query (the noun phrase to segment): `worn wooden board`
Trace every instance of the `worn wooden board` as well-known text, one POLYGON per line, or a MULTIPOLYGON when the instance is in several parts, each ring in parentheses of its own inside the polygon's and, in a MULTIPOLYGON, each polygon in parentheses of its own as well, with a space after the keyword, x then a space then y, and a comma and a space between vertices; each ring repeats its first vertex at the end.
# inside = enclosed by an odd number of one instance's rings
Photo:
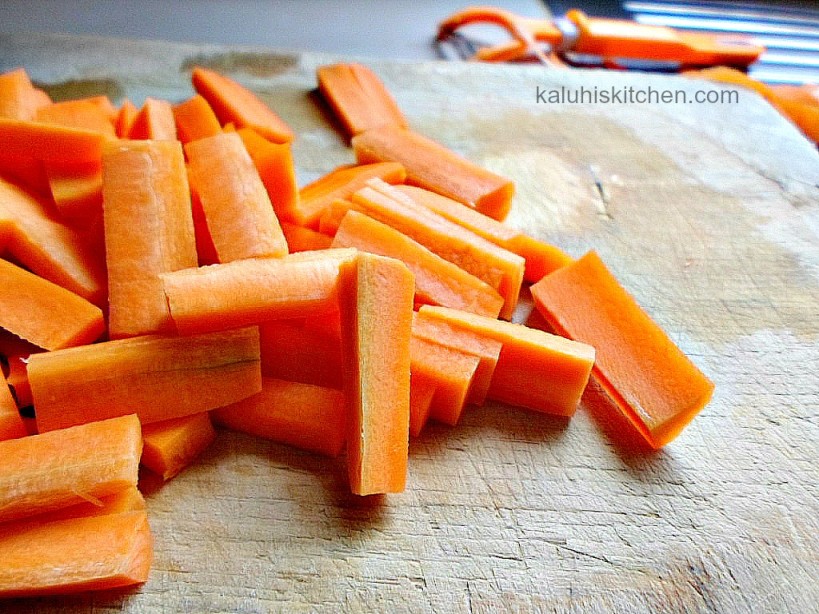
MULTIPOLYGON (((596 387, 591 386, 571 423, 498 405, 470 410, 456 429, 434 426, 412 443, 409 485, 405 494, 372 500, 347 495, 342 464, 248 437, 224 433, 199 463, 163 487, 144 479, 156 541, 156 562, 150 581, 138 591, 1 604, 14 611, 339 611, 816 612, 819 595, 819 156, 811 145, 759 98, 744 92, 736 105, 550 105, 537 102, 536 88, 649 87, 694 90, 711 87, 672 77, 464 64, 373 63, 415 128, 516 181, 519 190, 509 221, 578 255, 594 247, 642 305, 717 384, 713 401, 676 441, 655 454, 640 446, 596 387)), ((55 95, 106 93, 140 102, 147 94, 180 101, 191 94, 187 70, 196 63, 220 69, 259 92, 299 133, 294 149, 301 184, 353 157, 313 95, 315 65, 331 58, 268 51, 63 37, 0 36, 0 71, 21 65, 55 95)))

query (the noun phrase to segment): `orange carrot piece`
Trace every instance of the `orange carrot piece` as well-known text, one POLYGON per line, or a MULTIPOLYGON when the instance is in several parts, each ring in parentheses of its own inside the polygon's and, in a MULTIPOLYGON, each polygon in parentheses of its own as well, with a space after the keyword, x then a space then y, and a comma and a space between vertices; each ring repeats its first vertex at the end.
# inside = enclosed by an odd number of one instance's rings
POLYGON ((109 288, 109 334, 113 338, 149 333, 174 331, 159 274, 198 265, 188 183, 181 145, 178 141, 122 141, 107 148, 103 157, 104 229, 109 288))
POLYGON ((364 186, 368 180, 377 177, 390 184, 401 183, 406 179, 406 172, 400 164, 393 162, 380 163, 355 166, 343 166, 336 169, 305 186, 300 190, 298 207, 293 210, 291 221, 299 225, 317 229, 321 215, 326 208, 336 199, 347 199, 355 192, 364 186))
POLYGON ((485 169, 460 156, 442 145, 413 131, 395 126, 382 126, 353 137, 352 144, 359 164, 389 161, 399 162, 405 167, 407 174, 407 183, 428 189, 453 199, 477 210, 497 220, 503 220, 509 212, 514 191, 514 184, 509 180, 485 169))
POLYGON ((343 386, 341 348, 339 340, 313 327, 306 327, 303 321, 281 320, 260 323, 261 368, 263 376, 339 389, 343 386))
POLYGON ((79 220, 91 217, 102 211, 102 167, 100 159, 91 162, 73 163, 63 163, 47 162, 43 164, 53 200, 63 220, 79 220))
POLYGON ((190 179, 199 197, 210 235, 220 262, 257 257, 280 257, 287 254, 288 247, 265 187, 238 133, 220 133, 216 135, 190 142, 185 147, 189 162, 190 179))
POLYGON ((40 196, 50 197, 50 187, 48 178, 45 172, 43 162, 29 155, 12 155, 0 151, 0 178, 3 178, 16 185, 40 196))
POLYGON ((0 442, 0 523, 59 509, 112 494, 137 484, 139 459, 142 449, 142 439, 139 420, 134 414, 113 419, 94 422, 49 433, 0 442))
POLYGON ((27 436, 27 430, 24 424, 17 405, 13 397, 7 381, 4 376, 0 372, 0 441, 21 438, 27 436))
POLYGON ((87 162, 99 159, 107 137, 99 132, 92 130, 67 127, 59 125, 28 121, 0 118, 0 148, 6 155, 21 156, 28 156, 45 161, 68 162, 87 162))
POLYGON ((503 297, 489 285, 454 264, 443 259, 404 234, 357 211, 349 211, 344 218, 333 241, 333 247, 353 247, 365 252, 395 258, 405 263, 415 275, 416 301, 458 308, 493 317, 498 317, 504 302, 503 297))
POLYGON ((480 364, 480 357, 470 354, 464 353, 433 341, 414 336, 411 340, 411 369, 413 374, 421 374, 435 383, 435 391, 430 408, 430 417, 451 426, 456 425, 467 403, 473 380, 480 364))
POLYGON ((80 99, 57 102, 40 108, 35 117, 35 121, 73 128, 84 129, 97 132, 109 138, 115 138, 115 128, 108 114, 96 103, 87 99, 80 99))
POLYGON ((39 108, 52 103, 47 95, 33 86, 26 71, 21 68, 0 74, 0 117, 23 120, 33 120, 39 108))
POLYGON ((342 324, 345 392, 348 402, 347 461, 350 486, 353 494, 364 495, 403 491, 406 485, 409 429, 410 382, 410 344, 414 286, 412 273, 403 263, 393 259, 363 253, 357 258, 355 268, 346 273, 342 291, 342 324))
POLYGON ((13 356, 26 356, 41 351, 41 349, 11 333, 5 330, 0 327, 0 356, 7 358, 13 356))
POLYGON ((537 309, 559 333, 596 346, 597 356, 594 372, 596 378, 629 420, 655 449, 673 440, 710 400, 714 385, 639 306, 604 265, 597 254, 592 251, 570 265, 546 277, 531 288, 537 309))
POLYGON ((369 129, 387 125, 407 127, 407 122, 392 96, 378 77, 371 69, 358 63, 338 63, 322 66, 317 69, 317 78, 320 91, 342 124, 348 136, 353 136, 369 129))
POLYGON ((25 355, 11 355, 7 356, 8 368, 7 382, 12 391, 17 403, 18 408, 30 407, 33 403, 30 387, 27 374, 27 362, 30 354, 25 355))
POLYGON ((200 94, 195 94, 193 97, 172 107, 172 111, 176 126, 176 130, 179 140, 184 144, 200 139, 215 136, 223 131, 218 119, 207 101, 200 94))
POLYGON ((191 203, 192 218, 194 226, 194 231, 197 255, 199 266, 203 266, 211 264, 215 264, 219 262, 218 255, 208 228, 206 219, 199 195, 194 185, 190 181, 190 173, 188 168, 188 173, 191 203))
POLYGON ((79 296, 5 260, 0 260, 0 285, 4 290, 0 295, 0 326, 44 349, 51 350, 90 343, 99 338, 106 329, 101 309, 79 296))
POLYGON ((432 404, 436 389, 436 383, 434 379, 428 376, 422 371, 417 371, 413 372, 411 368, 410 405, 409 432, 411 437, 418 437, 423 429, 430 415, 432 404))
POLYGON ((216 72, 202 67, 195 67, 192 72, 192 82, 195 90, 206 99, 223 125, 231 121, 238 128, 248 127, 253 129, 266 139, 276 143, 282 143, 292 141, 294 137, 292 130, 281 118, 251 91, 235 81, 216 72))
POLYGON ((39 431, 44 432, 94 420, 137 413, 143 425, 207 411, 247 397, 259 391, 261 377, 258 327, 249 328, 184 337, 135 337, 37 354, 29 358, 28 371, 39 431))
MULTIPOLYGON (((75 518, 110 515, 136 511, 146 510, 147 506, 144 498, 136 486, 130 486, 113 494, 85 501, 63 508, 26 517, 24 520, 15 522, 15 526, 23 526, 46 523, 75 518)), ((0 525, 1 530, 4 525, 0 525)))
POLYGON ((493 375, 488 396, 492 399, 538 411, 566 416, 573 416, 588 381, 594 360, 594 348, 586 344, 553 335, 519 324, 496 320, 457 310, 431 306, 422 306, 419 313, 426 317, 434 318, 501 342, 503 346, 493 375))
POLYGON ((332 241, 332 237, 309 228, 282 221, 281 227, 288 245, 289 252, 311 251, 331 248, 332 241))
POLYGON ((388 184, 378 179, 371 179, 366 186, 352 195, 351 199, 366 215, 388 225, 413 239, 439 256, 486 282, 505 299, 499 316, 505 319, 511 319, 517 303, 523 279, 525 262, 523 258, 492 243, 459 225, 416 203, 388 184))
POLYGON ((175 120, 171 104, 167 101, 148 97, 131 124, 128 134, 128 138, 141 140, 148 139, 158 141, 176 141, 177 137, 175 120))
POLYGON ((520 231, 505 225, 496 220, 447 197, 419 187, 406 185, 397 185, 394 189, 410 198, 418 204, 426 207, 455 223, 460 225, 489 241, 524 258, 525 262, 525 280, 531 282, 539 281, 543 276, 571 262, 572 258, 556 247, 531 237, 520 231))
POLYGON ((298 207, 299 195, 294 163, 290 143, 273 143, 264 138, 250 128, 242 128, 237 131, 243 142, 258 172, 267 191, 277 215, 281 220, 291 219, 293 210, 298 207))
POLYGON ((243 432, 284 444, 332 457, 338 456, 344 447, 347 410, 345 396, 341 390, 265 377, 262 381, 262 391, 256 395, 234 404, 215 410, 211 414, 215 422, 230 429, 243 432))
POLYGON ((201 413, 150 424, 143 425, 143 438, 144 444, 141 464, 167 481, 175 476, 183 469, 193 462, 217 437, 208 412, 201 413))
POLYGON ((0 556, 4 563, 0 571, 0 598, 67 594, 92 590, 113 589, 141 583, 147 581, 153 557, 153 540, 148 523, 146 510, 114 514, 98 515, 61 520, 45 523, 12 523, 0 529, 0 556))
POLYGON ((356 250, 325 250, 317 252, 302 252, 277 259, 249 259, 163 274, 162 279, 171 315, 178 330, 183 334, 231 328, 277 319, 297 318, 338 311, 338 289, 342 265, 356 258, 356 250))
POLYGON ((423 313, 416 313, 413 322, 413 337, 438 343, 454 350, 477 357, 480 361, 472 379, 467 402, 477 405, 483 405, 487 396, 503 344, 496 340, 469 330, 453 326, 441 320, 429 317, 423 313))
POLYGON ((116 135, 120 138, 128 138, 130 132, 139 110, 130 100, 125 99, 121 105, 115 121, 115 129, 116 135))
POLYGON ((36 274, 79 295, 97 305, 103 304, 106 298, 105 277, 102 264, 80 234, 55 220, 49 215, 46 203, 12 184, 0 178, 0 236, 4 225, 7 230, 6 249, 16 260, 36 274))

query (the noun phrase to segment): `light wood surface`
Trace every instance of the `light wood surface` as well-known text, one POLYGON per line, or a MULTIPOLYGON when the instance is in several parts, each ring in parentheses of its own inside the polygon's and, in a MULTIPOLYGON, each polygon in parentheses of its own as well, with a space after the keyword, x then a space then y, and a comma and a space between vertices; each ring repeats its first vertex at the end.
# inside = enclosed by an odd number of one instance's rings
MULTIPOLYGON (((819 158, 816 149, 762 100, 745 92, 736 105, 546 105, 536 101, 536 88, 645 87, 697 90, 712 86, 676 77, 469 64, 369 62, 395 95, 413 127, 516 181, 518 191, 509 222, 578 255, 595 248, 623 284, 717 385, 713 400, 681 436, 660 452, 649 452, 637 441, 598 389, 591 385, 571 422, 495 404, 467 411, 459 427, 432 426, 412 445, 407 492, 374 500, 347 495, 343 460, 328 460, 245 436, 223 432, 201 461, 164 486, 143 479, 156 538, 156 562, 149 582, 138 591, 0 604, 14 612, 66 611, 415 612, 817 612, 819 593, 819 158)), ((140 103, 147 94, 178 101, 192 95, 188 69, 197 62, 221 70, 257 91, 298 133, 294 153, 301 185, 354 157, 314 95, 314 67, 333 58, 315 55, 289 56, 267 51, 48 36, 0 36, 0 71, 22 65, 55 95, 103 93, 140 103)))

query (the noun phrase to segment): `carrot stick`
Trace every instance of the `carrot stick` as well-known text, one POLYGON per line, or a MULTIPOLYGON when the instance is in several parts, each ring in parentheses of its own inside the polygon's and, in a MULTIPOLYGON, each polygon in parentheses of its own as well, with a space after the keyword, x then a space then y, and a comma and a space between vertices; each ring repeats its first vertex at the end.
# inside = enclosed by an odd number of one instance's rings
POLYGON ((97 305, 103 304, 106 298, 105 277, 102 265, 92 250, 77 232, 56 221, 49 215, 46 203, 12 184, 0 178, 0 229, 6 226, 6 249, 16 260, 36 274, 79 295, 97 305))
POLYGON ((594 359, 594 348, 586 344, 566 339, 518 324, 496 320, 457 310, 442 307, 422 306, 419 315, 443 321, 451 325, 502 342, 502 347, 492 379, 488 395, 492 399, 538 411, 566 416, 573 415, 588 381, 594 359))
POLYGON ((322 212, 336 199, 347 199, 356 191, 363 187, 369 179, 377 177, 391 184, 403 182, 407 176, 402 165, 392 162, 339 167, 302 188, 299 194, 299 200, 298 207, 293 210, 289 220, 299 225, 317 229, 322 212))
POLYGON ((148 139, 158 141, 177 141, 175 121, 171 104, 167 101, 148 97, 142 107, 134 118, 128 133, 128 139, 148 139))
POLYGON ((0 529, 0 557, 4 561, 0 573, 0 597, 18 597, 73 593, 92 590, 112 589, 142 583, 147 580, 153 556, 153 542, 145 510, 114 514, 89 516, 44 523, 23 523, 23 527, 13 523, 0 529))
POLYGON ((410 390, 410 340, 414 289, 413 276, 409 269, 398 260, 362 253, 357 259, 355 268, 345 275, 341 303, 345 392, 348 401, 347 460, 349 481, 353 494, 364 495, 404 491, 406 482, 408 447, 410 390))
POLYGON ((356 250, 325 250, 317 252, 302 252, 277 259, 250 259, 169 273, 162 276, 167 301, 176 327, 183 334, 231 328, 277 319, 297 318, 338 311, 338 288, 342 265, 355 259, 356 250))
POLYGON ((282 221, 281 227, 288 245, 289 252, 312 251, 326 249, 330 248, 333 238, 309 228, 282 221))
POLYGON ((203 412, 242 399, 259 391, 261 377, 258 329, 253 327, 186 337, 136 337, 36 354, 29 359, 28 372, 39 431, 44 432, 90 421, 134 413, 146 424, 203 412))
POLYGON ((0 75, 0 117, 23 120, 33 120, 39 108, 52 103, 46 93, 34 87, 31 82, 28 75, 24 69, 19 68, 0 75))
POLYGON ((19 411, 18 406, 11 393, 8 383, 5 378, 0 373, 0 441, 25 437, 28 433, 19 411))
POLYGON ((213 411, 211 415, 216 423, 231 429, 332 457, 339 455, 344 446, 347 411, 344 394, 340 390, 302 383, 264 377, 260 393, 231 405, 213 411))
POLYGON ((274 320, 259 324, 261 349, 261 369, 264 376, 332 388, 342 388, 342 366, 341 349, 339 340, 313 327, 305 326, 304 321, 282 320, 274 320))
POLYGON ((62 219, 73 221, 89 219, 102 211, 102 167, 100 159, 91 162, 73 163, 44 162, 43 165, 49 185, 52 197, 62 219))
POLYGON ((366 66, 356 63, 339 63, 318 67, 317 72, 319 90, 343 125, 347 135, 351 137, 368 129, 388 125, 407 127, 407 122, 392 96, 377 76, 366 66))
POLYGON ((509 211, 514 190, 512 182, 473 163, 434 141, 412 131, 395 126, 382 126, 353 137, 352 144, 359 164, 390 161, 398 162, 405 167, 407 174, 407 183, 428 189, 453 199, 477 210, 497 220, 503 220, 509 211))
POLYGON ((166 481, 174 477, 183 469, 193 462, 217 437, 208 412, 201 413, 150 424, 143 425, 143 435, 144 445, 141 464, 160 476, 166 481))
POLYGON ((655 449, 673 440, 710 399, 714 385, 685 355, 666 334, 639 306, 604 265, 593 250, 574 263, 546 277, 531 288, 537 309, 560 334, 594 345, 598 353, 593 374, 630 421, 655 449))
POLYGON ((0 260, 0 285, 4 290, 0 295, 0 326, 45 349, 51 350, 90 343, 99 338, 105 330, 103 314, 99 308, 77 295, 5 260, 0 260))
POLYGON ((42 350, 32 344, 5 330, 0 327, 0 356, 7 358, 14 356, 27 356, 42 350))
POLYGON ((293 140, 294 134, 287 124, 251 91, 233 80, 203 67, 195 67, 192 72, 192 82, 195 90, 206 99, 223 125, 231 121, 238 128, 250 127, 262 136, 275 143, 283 143, 293 140))
POLYGON ((142 439, 139 421, 133 414, 113 419, 93 422, 72 428, 0 442, 0 523, 59 509, 112 494, 137 484, 139 459, 142 449, 142 439))
POLYGON ((193 97, 172 107, 172 111, 176 126, 176 130, 179 140, 184 144, 200 139, 214 136, 222 132, 220 123, 212 109, 205 99, 196 93, 193 97))
MULTIPOLYGON (((22 408, 30 406, 33 404, 30 387, 27 374, 27 363, 30 353, 23 355, 10 355, 6 357, 8 368, 7 382, 12 391, 18 407, 22 408)), ((34 354, 40 350, 35 349, 34 354)))
POLYGON ((415 186, 399 185, 394 189, 410 198, 416 203, 426 207, 453 222, 462 226, 489 241, 524 258, 525 262, 525 281, 537 282, 545 275, 572 262, 572 258, 556 247, 533 238, 517 230, 445 196, 415 186))
POLYGON ((417 370, 413 372, 411 368, 410 404, 409 431, 411 437, 418 437, 423 429, 430 415, 432 404, 436 389, 436 383, 434 379, 422 371, 417 370))
POLYGON ((130 132, 139 110, 130 100, 125 99, 121 105, 115 121, 115 129, 116 135, 120 138, 127 138, 130 132))
POLYGON ((362 251, 398 259, 405 263, 415 276, 417 302, 454 307, 497 318, 504 303, 503 297, 489 285, 452 263, 447 261, 400 232, 357 211, 349 211, 344 218, 333 241, 333 247, 354 247, 362 251))
POLYGON ((256 257, 279 257, 287 254, 287 244, 266 190, 254 165, 238 133, 220 133, 214 136, 190 142, 185 147, 189 162, 190 178, 199 197, 210 235, 220 262, 256 257))
POLYGON ((299 205, 299 195, 291 147, 289 143, 273 143, 265 139, 253 130, 249 128, 242 128, 237 131, 243 142, 258 172, 270 198, 277 216, 280 220, 291 219, 293 210, 299 205))
POLYGON ((208 228, 205 215, 199 195, 195 187, 190 181, 190 172, 188 168, 188 173, 191 203, 192 218, 193 222, 198 264, 202 266, 219 263, 218 255, 208 228))
POLYGON ((109 334, 113 338, 156 332, 172 332, 173 327, 159 274, 198 265, 189 190, 181 146, 177 141, 123 141, 107 148, 103 160, 104 227, 109 289, 109 334))
POLYGON ((39 160, 61 162, 89 162, 100 158, 103 146, 107 138, 102 134, 94 130, 65 127, 59 125, 28 121, 0 118, 0 148, 6 155, 31 156, 39 160))
POLYGON ((43 162, 29 155, 18 155, 8 154, 0 151, 0 176, 15 185, 39 196, 47 198, 51 195, 48 178, 45 172, 43 162))
POLYGON ((39 108, 35 117, 35 121, 72 128, 91 130, 99 133, 108 138, 115 138, 115 128, 108 114, 101 108, 99 104, 87 99, 81 99, 58 102, 39 108))
MULTIPOLYGON (((76 518, 126 513, 136 511, 143 511, 147 509, 145 500, 137 486, 130 486, 113 494, 89 500, 59 509, 30 516, 9 526, 26 526, 76 518)), ((4 525, 0 525, 1 532, 4 525)))

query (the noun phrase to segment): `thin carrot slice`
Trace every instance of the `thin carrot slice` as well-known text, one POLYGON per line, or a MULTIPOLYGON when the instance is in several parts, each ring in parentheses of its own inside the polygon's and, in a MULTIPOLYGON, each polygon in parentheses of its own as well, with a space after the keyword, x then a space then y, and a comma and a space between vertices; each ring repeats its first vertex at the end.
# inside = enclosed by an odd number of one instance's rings
POLYGON ((176 124, 176 130, 179 140, 184 144, 203 138, 214 136, 222 132, 221 124, 207 101, 200 94, 195 94, 193 97, 172 107, 173 116, 176 124))
POLYGON ((5 260, 0 260, 0 285, 4 290, 0 295, 0 327, 10 331, 44 349, 51 350, 90 343, 99 338, 106 329, 101 309, 79 296, 5 260))
POLYGON ((412 131, 395 126, 383 126, 365 132, 353 137, 352 144, 359 164, 390 161, 399 162, 405 167, 407 174, 407 183, 428 189, 453 199, 477 210, 497 220, 503 220, 509 212, 514 191, 514 183, 475 164, 436 142, 412 131))
POLYGON ((144 510, 117 514, 97 515, 56 521, 43 524, 37 523, 10 524, 0 529, 0 557, 4 561, 0 573, 0 598, 66 594, 92 590, 112 589, 142 583, 147 580, 153 557, 153 540, 147 520, 147 514, 144 510))
POLYGON ((214 136, 193 141, 184 146, 189 162, 190 179, 199 197, 211 238, 220 262, 256 257, 280 257, 287 254, 288 247, 265 187, 238 133, 220 133, 214 136))
POLYGON ((362 253, 357 259, 355 269, 348 272, 342 293, 342 324, 345 392, 348 400, 347 461, 350 486, 353 494, 364 495, 404 491, 406 483, 408 448, 410 394, 410 347, 414 286, 413 275, 403 263, 393 259, 362 253))
POLYGON ((467 400, 470 404, 481 405, 485 402, 502 348, 501 342, 470 330, 454 326, 439 319, 431 318, 423 312, 418 312, 413 319, 413 337, 438 343, 463 353, 475 356, 480 360, 472 379, 467 400))
POLYGON ((180 143, 175 141, 122 141, 107 148, 103 160, 104 227, 109 289, 109 334, 113 338, 156 332, 173 332, 173 327, 159 274, 197 266, 198 262, 187 177, 180 143))
POLYGON ((277 259, 249 259, 168 273, 162 276, 167 301, 176 327, 183 334, 232 328, 277 319, 297 318, 338 311, 338 289, 342 265, 356 258, 356 250, 324 250, 317 252, 302 252, 277 259))
POLYGON ((128 133, 129 139, 148 139, 158 141, 177 141, 175 121, 171 104, 167 101, 148 97, 142 107, 134 118, 128 133))
POLYGON ((305 326, 304 321, 282 320, 275 320, 259 324, 261 349, 261 367, 263 376, 333 388, 342 388, 342 363, 340 340, 314 327, 305 326))
POLYGON ((96 103, 87 99, 81 99, 58 102, 39 108, 35 117, 36 121, 68 127, 95 131, 109 138, 115 138, 115 128, 108 114, 96 103))
POLYGON ((143 434, 144 446, 140 463, 167 481, 174 477, 183 469, 193 462, 217 437, 208 412, 201 413, 150 424, 143 425, 143 434))
POLYGON ((596 253, 592 251, 570 265, 546 277, 531 288, 537 309, 560 334, 594 345, 598 352, 594 373, 599 382, 652 447, 658 448, 673 440, 710 400, 714 385, 642 309, 605 266, 596 253))
POLYGON ((12 391, 17 403, 17 407, 22 408, 31 406, 33 403, 27 372, 27 361, 31 353, 35 353, 40 350, 23 355, 8 355, 6 358, 8 365, 8 369, 7 382, 12 391))
POLYGON ((400 164, 393 162, 380 163, 355 166, 345 166, 337 168, 301 189, 297 208, 293 210, 291 221, 299 225, 317 229, 321 215, 326 208, 336 199, 347 199, 355 192, 364 186, 368 180, 377 177, 390 184, 401 183, 406 179, 406 172, 400 164))
POLYGON ((107 139, 105 135, 93 130, 66 127, 55 124, 0 118, 0 148, 6 155, 21 156, 30 156, 39 160, 48 161, 77 163, 98 160, 102 153, 103 146, 107 139))
POLYGON ((493 375, 488 396, 492 399, 538 411, 566 416, 573 416, 588 381, 594 360, 594 348, 586 344, 556 336, 519 324, 496 320, 457 310, 431 306, 422 306, 418 315, 437 319, 459 328, 465 329, 501 342, 503 346, 493 375))
POLYGON ((8 384, 4 376, 0 372, 0 441, 25 437, 28 433, 19 411, 18 406, 12 395, 8 384))
POLYGON ((103 304, 106 298, 105 277, 102 264, 79 233, 56 221, 49 215, 46 203, 0 177, 0 236, 6 230, 6 248, 13 258, 38 275, 79 295, 97 305, 103 304))
POLYGON ((344 447, 347 410, 345 396, 341 390, 265 377, 262 381, 262 392, 237 403, 215 410, 211 414, 215 422, 230 429, 243 432, 274 441, 332 457, 338 456, 344 447))
POLYGON ((282 119, 251 91, 235 81, 216 72, 202 67, 195 67, 192 72, 192 82, 196 91, 206 99, 223 125, 231 121, 238 128, 250 127, 262 136, 275 143, 291 142, 295 136, 292 131, 282 119))
POLYGON ((572 262, 572 258, 557 247, 528 236, 524 233, 451 199, 431 191, 416 186, 398 185, 394 189, 409 197, 418 204, 426 207, 453 222, 462 226, 489 241, 524 258, 525 262, 525 280, 533 283, 538 281, 545 275, 572 262))
POLYGON ((149 336, 128 338, 33 355, 29 360, 28 372, 39 431, 44 432, 90 421, 134 413, 146 424, 203 412, 242 399, 259 391, 261 378, 258 328, 251 327, 222 332, 182 337, 149 336))
POLYGON ((120 138, 127 138, 130 132, 139 110, 130 100, 125 99, 121 105, 115 121, 115 129, 116 135, 120 138))
POLYGON ((72 428, 0 442, 0 523, 59 509, 112 494, 137 484, 139 459, 142 449, 142 439, 139 421, 135 415, 127 415, 115 419, 92 422, 72 428))
POLYGON ((414 375, 420 374, 424 377, 433 381, 435 385, 435 391, 430 409, 430 417, 452 426, 456 425, 467 403, 472 383, 480 363, 480 357, 464 353, 433 341, 414 336, 411 340, 411 370, 414 375))
POLYGON ((267 191, 277 215, 280 220, 291 219, 293 210, 299 205, 299 194, 293 158, 290 143, 273 143, 264 138, 250 128, 242 128, 237 131, 243 142, 256 168, 267 191))
POLYGON ((436 388, 436 383, 434 379, 421 371, 411 372, 409 432, 411 437, 418 437, 422 431, 429 417, 436 388))
POLYGON ((395 258, 405 263, 415 276, 416 300, 420 302, 458 308, 493 317, 498 317, 504 302, 503 297, 489 285, 452 263, 447 261, 400 232, 357 211, 348 211, 333 240, 333 247, 353 247, 365 252, 395 258))
POLYGON ((308 228, 287 222, 282 221, 281 227, 288 245, 289 252, 311 251, 331 248, 332 241, 332 237, 308 228))
POLYGON ((322 66, 317 69, 317 78, 320 91, 343 125, 348 136, 353 136, 368 129, 388 125, 407 127, 407 122, 392 96, 381 81, 371 69, 358 63, 338 63, 322 66))
POLYGON ((47 95, 33 86, 27 73, 22 67, 0 75, 0 117, 23 120, 33 120, 39 108, 52 103, 47 95))

